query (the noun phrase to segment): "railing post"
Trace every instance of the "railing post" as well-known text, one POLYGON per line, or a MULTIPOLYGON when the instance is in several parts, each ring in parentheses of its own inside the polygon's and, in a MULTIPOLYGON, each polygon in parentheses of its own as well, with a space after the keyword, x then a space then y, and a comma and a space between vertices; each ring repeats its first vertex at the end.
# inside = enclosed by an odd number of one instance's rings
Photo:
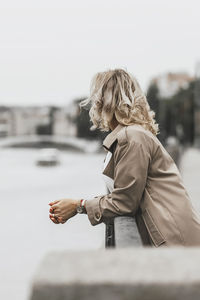
MULTIPOLYGON (((131 216, 118 216, 114 218, 107 219, 105 223, 105 248, 114 248, 112 247, 119 248, 134 247, 138 247, 142 246, 142 242, 139 234, 135 218, 131 216)), ((108 187, 107 189, 107 193, 109 193, 108 187)))
POLYGON ((139 234, 135 219, 134 217, 124 216, 117 216, 119 217, 115 217, 114 221, 115 241, 115 247, 117 248, 136 247, 140 247, 142 246, 142 242, 139 234))
POLYGON ((137 228, 136 222, 134 217, 124 216, 118 216, 116 217, 108 220, 105 225, 106 225, 105 240, 105 247, 108 248, 112 247, 119 248, 134 247, 138 247, 142 246, 142 242, 137 228))
POLYGON ((106 222, 105 227, 105 248, 115 247, 115 235, 114 224, 114 220, 112 219, 110 219, 106 222))

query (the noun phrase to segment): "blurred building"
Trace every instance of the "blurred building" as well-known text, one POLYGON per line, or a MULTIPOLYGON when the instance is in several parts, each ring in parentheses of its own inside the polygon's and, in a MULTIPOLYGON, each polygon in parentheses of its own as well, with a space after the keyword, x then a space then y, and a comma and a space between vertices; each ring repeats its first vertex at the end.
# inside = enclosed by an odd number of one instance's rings
POLYGON ((0 138, 2 137, 6 137, 12 135, 13 131, 13 120, 12 109, 9 108, 4 106, 0 106, 0 138))
POLYGON ((77 105, 73 104, 63 107, 58 107, 46 106, 42 107, 36 106, 29 107, 19 106, 14 106, 10 107, 0 106, 0 137, 14 136, 35 135, 49 135, 72 136, 76 136, 77 132, 77 127, 74 121, 77 113, 77 105))
POLYGON ((26 135, 32 135, 37 134, 40 127, 41 126, 48 125, 49 123, 49 108, 47 107, 12 107, 13 115, 13 124, 14 122, 13 130, 13 134, 11 134, 15 136, 26 135))
POLYGON ((55 135, 66 136, 77 136, 77 126, 75 122, 76 117, 78 113, 78 110, 77 105, 74 101, 67 106, 61 108, 57 108, 54 113, 53 122, 53 134, 55 135))
POLYGON ((170 98, 178 92, 181 88, 183 89, 187 89, 189 85, 190 82, 194 80, 194 77, 191 76, 184 72, 180 72, 174 73, 168 72, 170 73, 165 73, 160 75, 156 77, 151 80, 151 84, 155 84, 158 88, 158 93, 160 98, 170 98))

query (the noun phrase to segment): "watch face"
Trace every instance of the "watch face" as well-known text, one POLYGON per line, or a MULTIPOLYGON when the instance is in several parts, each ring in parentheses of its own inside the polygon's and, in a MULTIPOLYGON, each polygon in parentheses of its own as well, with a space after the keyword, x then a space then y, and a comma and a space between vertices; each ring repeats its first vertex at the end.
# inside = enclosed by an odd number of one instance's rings
POLYGON ((78 206, 80 207, 77 207, 77 212, 79 213, 83 213, 83 211, 82 207, 78 206))

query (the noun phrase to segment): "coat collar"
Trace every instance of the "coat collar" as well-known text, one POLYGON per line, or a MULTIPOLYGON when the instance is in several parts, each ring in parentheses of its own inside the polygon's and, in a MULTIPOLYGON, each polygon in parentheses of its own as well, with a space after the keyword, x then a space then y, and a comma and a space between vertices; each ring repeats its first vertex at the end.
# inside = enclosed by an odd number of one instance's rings
POLYGON ((110 132, 103 141, 103 147, 107 149, 105 150, 110 150, 111 147, 114 142, 117 138, 117 134, 121 129, 125 127, 125 125, 119 124, 118 124, 113 131, 110 132))

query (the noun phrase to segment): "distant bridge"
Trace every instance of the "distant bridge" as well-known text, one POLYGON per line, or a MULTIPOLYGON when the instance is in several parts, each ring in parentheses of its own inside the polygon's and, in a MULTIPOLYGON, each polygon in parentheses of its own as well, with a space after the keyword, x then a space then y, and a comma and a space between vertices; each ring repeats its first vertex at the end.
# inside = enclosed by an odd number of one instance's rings
POLYGON ((10 147, 21 148, 51 148, 53 147, 66 150, 73 150, 83 152, 95 152, 99 150, 100 148, 100 142, 98 141, 92 141, 80 138, 74 137, 53 136, 45 135, 29 135, 31 136, 25 135, 27 136, 17 136, 2 138, 0 140, 0 148, 10 147))

